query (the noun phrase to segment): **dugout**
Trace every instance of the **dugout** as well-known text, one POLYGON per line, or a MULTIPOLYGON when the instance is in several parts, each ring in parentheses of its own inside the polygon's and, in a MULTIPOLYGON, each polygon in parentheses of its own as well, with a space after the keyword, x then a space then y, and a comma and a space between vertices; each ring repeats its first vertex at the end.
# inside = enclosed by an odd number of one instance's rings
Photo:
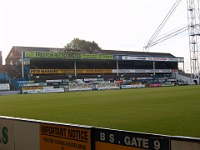
POLYGON ((98 78, 105 80, 111 80, 124 79, 128 80, 133 79, 133 80, 142 79, 165 78, 171 77, 171 73, 178 70, 178 64, 182 63, 184 69, 184 57, 176 57, 169 53, 162 53, 142 52, 128 51, 106 50, 96 50, 92 54, 87 52, 83 50, 66 52, 61 48, 54 48, 32 47, 23 47, 13 46, 6 59, 6 69, 12 79, 24 78, 28 80, 36 80, 43 81, 51 79, 67 79, 71 80, 75 79, 98 78))

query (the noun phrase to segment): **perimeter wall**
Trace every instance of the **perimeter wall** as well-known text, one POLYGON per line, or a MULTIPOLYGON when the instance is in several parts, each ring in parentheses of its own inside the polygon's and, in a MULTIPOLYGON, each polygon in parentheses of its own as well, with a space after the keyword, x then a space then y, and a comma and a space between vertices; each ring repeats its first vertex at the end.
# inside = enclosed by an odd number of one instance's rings
POLYGON ((25 119, 0 116, 0 150, 148 150, 200 150, 200 138, 180 137, 169 136, 144 133, 132 132, 117 130, 87 126, 59 123, 25 119))

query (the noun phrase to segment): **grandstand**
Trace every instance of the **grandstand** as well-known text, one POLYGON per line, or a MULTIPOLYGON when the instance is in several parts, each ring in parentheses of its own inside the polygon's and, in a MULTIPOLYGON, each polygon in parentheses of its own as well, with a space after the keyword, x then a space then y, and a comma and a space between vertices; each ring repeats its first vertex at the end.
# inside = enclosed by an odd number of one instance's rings
POLYGON ((84 80, 89 79, 99 79, 107 81, 108 80, 138 80, 145 79, 143 80, 165 79, 172 77, 172 72, 178 71, 178 63, 184 63, 184 57, 176 57, 169 53, 163 53, 141 52, 129 51, 107 50, 95 50, 92 54, 87 52, 83 50, 73 51, 69 51, 65 52, 63 48, 55 48, 33 47, 25 47, 13 46, 8 55, 6 59, 6 70, 8 73, 11 80, 32 80, 40 82, 45 82, 46 80, 57 79, 69 79, 67 80, 82 79, 84 80))

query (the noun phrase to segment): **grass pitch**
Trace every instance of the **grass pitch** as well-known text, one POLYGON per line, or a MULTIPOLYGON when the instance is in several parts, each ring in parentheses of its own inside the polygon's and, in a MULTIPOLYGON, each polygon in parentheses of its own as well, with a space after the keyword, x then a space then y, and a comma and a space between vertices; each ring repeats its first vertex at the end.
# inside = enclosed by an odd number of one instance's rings
POLYGON ((85 125, 110 128, 131 131, 153 133, 159 134, 172 135, 196 137, 200 137, 200 85, 195 86, 186 86, 174 87, 152 88, 134 89, 118 90, 95 91, 81 92, 56 93, 46 94, 31 94, 3 96, 0 96, 0 115, 43 120, 85 125))

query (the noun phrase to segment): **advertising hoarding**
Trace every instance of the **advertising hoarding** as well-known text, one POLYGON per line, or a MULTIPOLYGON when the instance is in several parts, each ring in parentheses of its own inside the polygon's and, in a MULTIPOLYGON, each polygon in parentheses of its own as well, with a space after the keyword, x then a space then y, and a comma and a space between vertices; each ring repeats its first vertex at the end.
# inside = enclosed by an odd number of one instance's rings
POLYGON ((95 140, 95 149, 98 150, 144 150, 148 149, 153 150, 169 150, 169 141, 167 138, 167 137, 156 135, 146 134, 130 132, 121 131, 109 129, 96 129, 95 131, 96 135, 95 140))
POLYGON ((182 57, 175 57, 173 58, 169 57, 171 58, 161 57, 142 57, 128 56, 122 56, 122 60, 131 60, 146 61, 159 61, 174 62, 184 62, 184 58, 182 57))
POLYGON ((0 91, 3 90, 10 90, 10 85, 8 84, 0 84, 0 91))
POLYGON ((98 59, 98 60, 102 59, 109 60, 113 60, 114 58, 114 56, 113 55, 105 54, 75 54, 77 53, 73 54, 58 52, 54 53, 56 52, 30 52, 26 51, 28 52, 24 52, 24 58, 39 58, 56 59, 98 59))
POLYGON ((89 128, 85 128, 69 126, 60 125, 48 124, 40 124, 40 150, 74 150, 78 149, 91 150, 91 132, 89 128))
MULTIPOLYGON (((75 72, 75 70, 73 69, 30 69, 30 74, 34 75, 35 74, 39 75, 40 74, 74 74, 75 72)), ((76 72, 78 74, 100 74, 105 73, 103 74, 108 74, 112 73, 112 69, 77 69, 76 72)))
POLYGON ((200 138, 183 137, 167 136, 163 135, 133 132, 118 130, 85 126, 64 124, 52 122, 32 120, 28 119, 16 118, 0 116, 0 150, 64 150, 148 150, 200 150, 200 138))

